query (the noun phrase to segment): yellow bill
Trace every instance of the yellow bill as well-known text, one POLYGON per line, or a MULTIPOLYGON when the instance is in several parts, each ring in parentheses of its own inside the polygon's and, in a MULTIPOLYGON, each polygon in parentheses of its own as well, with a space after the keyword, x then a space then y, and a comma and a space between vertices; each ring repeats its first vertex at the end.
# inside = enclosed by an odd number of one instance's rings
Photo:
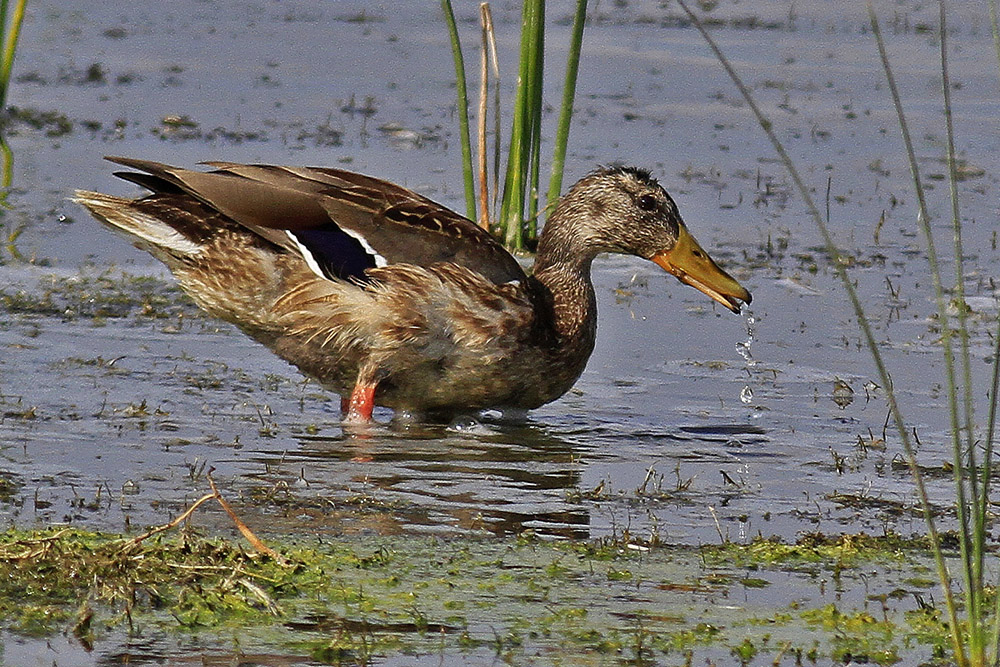
POLYGON ((735 313, 740 313, 741 302, 748 304, 753 300, 751 294, 713 261, 683 225, 680 225, 678 241, 672 248, 658 253, 651 258, 652 261, 676 277, 683 283, 694 287, 735 313))

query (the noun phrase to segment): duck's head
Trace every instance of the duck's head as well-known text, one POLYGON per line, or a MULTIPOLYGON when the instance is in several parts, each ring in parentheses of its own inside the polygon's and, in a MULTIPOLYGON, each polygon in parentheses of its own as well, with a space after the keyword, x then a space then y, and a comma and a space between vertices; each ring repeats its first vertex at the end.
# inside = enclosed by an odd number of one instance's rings
POLYGON ((613 166, 596 170, 576 183, 562 198, 546 225, 556 233, 543 235, 539 249, 539 255, 556 245, 582 245, 590 257, 602 252, 632 254, 652 261, 685 283, 701 291, 733 312, 740 313, 741 302, 749 304, 752 298, 750 293, 712 260, 687 229, 672 198, 647 171, 629 166, 613 166))

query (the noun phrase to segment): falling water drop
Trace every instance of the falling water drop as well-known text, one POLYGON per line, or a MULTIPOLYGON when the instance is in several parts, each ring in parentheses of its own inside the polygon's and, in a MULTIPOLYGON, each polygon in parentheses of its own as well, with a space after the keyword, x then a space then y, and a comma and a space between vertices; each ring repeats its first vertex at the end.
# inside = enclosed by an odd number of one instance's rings
POLYGON ((753 370, 757 363, 751 351, 751 347, 754 341, 755 334, 754 329, 756 323, 756 319, 752 313, 744 310, 747 336, 745 340, 736 343, 736 352, 744 359, 745 371, 749 379, 748 383, 744 385, 739 395, 740 400, 743 405, 752 407, 754 402, 754 393, 750 383, 754 379, 754 374, 753 370))
POLYGON ((746 323, 747 337, 745 341, 741 341, 736 344, 736 349, 738 353, 744 360, 748 368, 756 365, 756 360, 754 360, 751 350, 751 346, 754 340, 754 327, 756 320, 752 313, 748 312, 746 316, 746 323))

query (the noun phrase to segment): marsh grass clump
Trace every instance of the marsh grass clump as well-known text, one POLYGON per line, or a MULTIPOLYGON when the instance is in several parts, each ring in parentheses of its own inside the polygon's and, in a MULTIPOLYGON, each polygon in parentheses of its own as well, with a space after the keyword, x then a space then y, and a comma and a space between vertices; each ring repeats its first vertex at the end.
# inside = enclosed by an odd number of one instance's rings
MULTIPOLYGON (((464 57, 451 0, 442 0, 442 6, 451 41, 456 77, 457 104, 467 217, 494 231, 510 250, 532 250, 537 240, 538 220, 541 215, 540 198, 544 55, 545 51, 545 0, 526 0, 522 3, 521 36, 517 67, 517 86, 511 110, 510 132, 506 167, 500 167, 500 116, 499 85, 500 69, 497 61, 495 36, 488 2, 481 3, 482 41, 479 70, 481 82, 478 109, 478 161, 474 167, 470 132, 469 109, 464 57), (488 160, 486 144, 489 86, 491 71, 494 82, 492 160, 488 160), (499 210, 493 212, 498 196, 500 200, 499 210), (498 182, 503 171, 503 184, 498 182)), ((561 190, 569 131, 572 118, 584 27, 586 20, 587 0, 577 0, 571 30, 560 112, 556 127, 546 202, 552 206, 557 201, 561 190)))
POLYGON ((156 539, 147 544, 136 544, 128 538, 68 528, 39 531, 8 530, 0 535, 0 614, 16 632, 39 637, 66 629, 81 609, 88 609, 87 633, 123 618, 131 626, 134 615, 144 611, 165 610, 182 626, 217 625, 231 621, 273 615, 273 602, 266 590, 279 586, 287 569, 267 557, 250 553, 223 540, 206 540, 183 532, 178 539, 156 539))

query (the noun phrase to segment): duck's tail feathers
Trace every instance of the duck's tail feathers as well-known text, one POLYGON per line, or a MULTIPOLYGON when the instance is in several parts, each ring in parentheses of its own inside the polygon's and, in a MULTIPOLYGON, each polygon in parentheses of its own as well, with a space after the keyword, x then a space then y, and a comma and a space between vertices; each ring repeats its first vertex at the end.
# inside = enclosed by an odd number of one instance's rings
POLYGON ((163 259, 165 254, 175 257, 193 257, 202 253, 202 246, 162 220, 143 212, 133 205, 133 200, 91 191, 76 190, 72 200, 88 209, 97 219, 113 230, 122 233, 137 246, 163 259))

